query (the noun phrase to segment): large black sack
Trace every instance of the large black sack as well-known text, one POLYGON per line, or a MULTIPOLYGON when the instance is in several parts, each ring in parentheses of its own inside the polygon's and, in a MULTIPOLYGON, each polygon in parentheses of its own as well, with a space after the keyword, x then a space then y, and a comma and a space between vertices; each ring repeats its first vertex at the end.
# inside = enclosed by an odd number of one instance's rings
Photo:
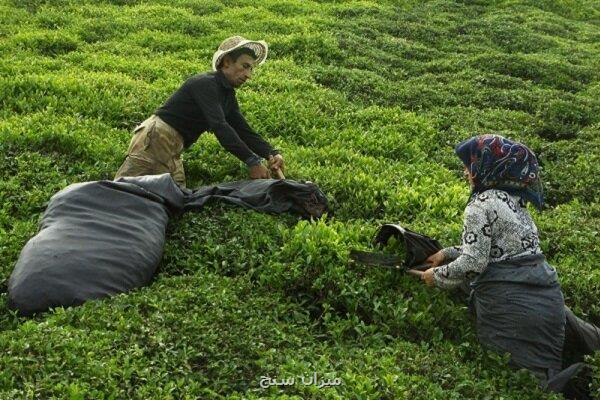
POLYGON ((39 232, 24 246, 8 283, 8 306, 23 315, 29 315, 52 307, 78 305, 89 299, 96 299, 128 291, 148 284, 161 260, 165 238, 165 230, 170 214, 182 211, 184 194, 175 184, 169 174, 153 176, 122 178, 119 182, 107 181, 88 182, 70 185, 52 197, 39 225, 39 232))
POLYGON ((325 195, 312 183, 268 179, 234 182, 200 188, 196 190, 179 189, 169 174, 120 178, 116 181, 98 181, 71 185, 53 196, 41 220, 39 232, 24 247, 8 282, 9 307, 26 316, 53 307, 79 305, 87 300, 102 298, 147 285, 151 280, 162 257, 166 228, 170 215, 189 210, 200 211, 208 201, 223 201, 259 211, 274 213, 292 212, 307 218, 312 217, 318 218, 329 211, 325 195))

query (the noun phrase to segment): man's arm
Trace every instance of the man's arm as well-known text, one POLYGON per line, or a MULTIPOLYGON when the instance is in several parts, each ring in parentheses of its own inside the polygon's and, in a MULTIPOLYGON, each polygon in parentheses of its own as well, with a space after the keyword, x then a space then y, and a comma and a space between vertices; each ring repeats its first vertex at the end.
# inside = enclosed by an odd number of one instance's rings
POLYGON ((250 167, 260 163, 260 159, 238 135, 236 131, 227 121, 223 110, 219 101, 219 94, 216 82, 208 79, 200 79, 192 85, 191 95, 207 120, 210 129, 215 135, 220 144, 229 152, 245 163, 250 167))
POLYGON ((276 149, 275 149, 249 126, 249 125, 239 109, 236 101, 235 109, 232 114, 228 117, 228 121, 232 127, 234 127, 238 134, 241 140, 243 140, 250 149, 263 158, 269 158, 269 156, 281 153, 276 149))

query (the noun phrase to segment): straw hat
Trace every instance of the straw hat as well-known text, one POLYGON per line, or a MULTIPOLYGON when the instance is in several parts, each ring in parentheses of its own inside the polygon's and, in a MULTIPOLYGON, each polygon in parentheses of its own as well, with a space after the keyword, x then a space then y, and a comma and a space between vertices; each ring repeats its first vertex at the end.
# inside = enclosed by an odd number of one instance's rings
POLYGON ((240 36, 234 36, 226 39, 221 43, 218 49, 214 54, 212 60, 212 67, 215 72, 219 64, 222 60, 223 56, 235 50, 243 47, 251 49, 255 53, 257 57, 256 61, 257 65, 261 65, 266 60, 268 51, 268 44, 264 41, 258 41, 248 40, 240 36))

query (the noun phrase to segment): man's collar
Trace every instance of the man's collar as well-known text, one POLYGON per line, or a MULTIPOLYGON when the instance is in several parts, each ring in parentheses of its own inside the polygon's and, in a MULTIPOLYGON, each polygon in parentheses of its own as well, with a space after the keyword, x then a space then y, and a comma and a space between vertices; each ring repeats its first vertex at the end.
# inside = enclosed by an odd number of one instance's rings
POLYGON ((221 70, 217 70, 215 73, 217 80, 223 88, 230 90, 232 90, 234 89, 229 82, 221 70))

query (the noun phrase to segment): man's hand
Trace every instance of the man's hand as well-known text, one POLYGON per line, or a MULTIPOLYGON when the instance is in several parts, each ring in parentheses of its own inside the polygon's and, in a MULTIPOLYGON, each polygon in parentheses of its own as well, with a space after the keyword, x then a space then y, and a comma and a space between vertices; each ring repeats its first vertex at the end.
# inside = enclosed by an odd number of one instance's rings
POLYGON ((267 179, 271 177, 269 171, 266 167, 261 164, 257 164, 249 168, 249 175, 250 179, 267 179))
POLYGON ((274 155, 270 156, 268 160, 269 168, 274 172, 278 169, 280 169, 283 173, 284 171, 284 162, 283 157, 279 154, 274 155))

